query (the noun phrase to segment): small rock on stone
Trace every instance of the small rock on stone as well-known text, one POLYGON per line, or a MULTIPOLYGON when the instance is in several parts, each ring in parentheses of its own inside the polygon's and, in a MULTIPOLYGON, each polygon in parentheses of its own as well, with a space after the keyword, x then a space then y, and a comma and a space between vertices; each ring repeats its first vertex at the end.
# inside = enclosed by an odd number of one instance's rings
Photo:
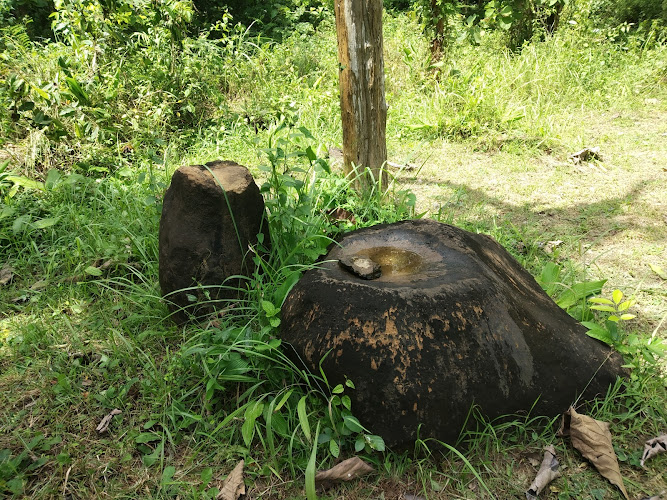
POLYGON ((348 257, 344 257, 339 260, 339 265, 344 269, 363 279, 370 280, 379 278, 382 274, 380 265, 368 258, 353 256, 348 257))

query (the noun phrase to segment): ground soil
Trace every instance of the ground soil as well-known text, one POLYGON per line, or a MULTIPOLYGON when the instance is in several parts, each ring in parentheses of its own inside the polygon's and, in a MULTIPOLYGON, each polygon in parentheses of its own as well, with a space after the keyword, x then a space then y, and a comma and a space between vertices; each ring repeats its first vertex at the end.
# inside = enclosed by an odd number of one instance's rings
POLYGON ((399 181, 417 194, 417 210, 441 215, 441 219, 484 221, 490 224, 510 223, 545 245, 550 241, 561 241, 553 257, 559 260, 570 259, 585 267, 591 278, 609 280, 603 291, 607 296, 616 288, 637 297, 636 326, 667 338, 667 282, 652 270, 649 263, 667 270, 667 111, 655 109, 653 102, 647 102, 643 108, 620 113, 593 113, 577 117, 585 146, 600 148, 600 159, 575 164, 566 152, 532 154, 510 151, 501 141, 491 151, 474 151, 475 146, 444 141, 433 144, 413 162, 419 169, 399 172, 399 181))

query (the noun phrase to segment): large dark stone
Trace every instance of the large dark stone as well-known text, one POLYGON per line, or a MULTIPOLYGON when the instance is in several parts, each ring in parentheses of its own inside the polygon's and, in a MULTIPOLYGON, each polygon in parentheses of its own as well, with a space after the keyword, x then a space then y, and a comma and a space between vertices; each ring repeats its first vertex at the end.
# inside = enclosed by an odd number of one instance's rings
POLYGON ((254 270, 253 253, 248 249, 257 247, 257 234, 263 234, 263 245, 266 249, 270 243, 263 199, 252 176, 246 167, 227 161, 218 161, 200 165, 184 166, 177 170, 165 195, 159 229, 159 275, 161 290, 177 323, 182 323, 190 318, 204 315, 223 307, 231 300, 237 299, 246 282, 241 276, 251 276, 254 270))
POLYGON ((586 329, 553 302, 530 275, 493 239, 429 220, 415 220, 357 230, 344 236, 315 269, 307 271, 283 304, 282 339, 293 347, 294 360, 302 360, 317 374, 320 361, 331 384, 342 383, 347 376, 357 386, 351 393, 354 414, 372 431, 381 435, 389 445, 398 446, 413 443, 420 425, 420 438, 433 437, 450 443, 456 440, 472 404, 477 404, 489 418, 520 412, 554 416, 567 409, 583 390, 585 399, 604 393, 622 372, 622 357, 603 344, 587 336, 586 329), (364 279, 337 261, 355 256, 369 258, 381 265, 382 275, 374 280, 364 279))

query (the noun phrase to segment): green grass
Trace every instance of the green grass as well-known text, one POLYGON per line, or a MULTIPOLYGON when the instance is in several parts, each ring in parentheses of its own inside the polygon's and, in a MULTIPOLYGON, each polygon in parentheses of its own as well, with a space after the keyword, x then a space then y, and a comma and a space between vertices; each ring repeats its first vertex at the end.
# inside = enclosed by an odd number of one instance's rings
MULTIPOLYGON (((610 275, 598 276, 582 247, 632 226, 623 217, 657 197, 658 180, 647 180, 643 192, 626 193, 636 172, 629 157, 639 145, 606 127, 600 137, 622 167, 594 180, 600 191, 612 191, 615 198, 580 204, 567 197, 559 208, 531 198, 545 176, 540 161, 565 162, 568 153, 588 144, 590 116, 606 123, 606 113, 623 113, 616 126, 636 130, 636 108, 651 98, 656 113, 666 112, 667 54, 663 45, 615 44, 580 25, 565 25, 554 37, 527 45, 520 53, 510 54, 493 32, 478 47, 456 43, 441 66, 429 68, 427 43, 413 18, 401 14, 385 18, 389 150, 392 159, 409 159, 422 169, 395 173, 388 197, 360 197, 326 155, 327 147, 340 144, 335 36, 331 18, 316 30, 297 31, 279 43, 251 36, 243 27, 228 26, 223 39, 187 38, 174 70, 165 32, 143 45, 103 48, 94 74, 84 53, 77 58, 64 43, 34 44, 18 28, 4 29, 0 95, 6 105, 29 102, 61 123, 36 127, 34 114, 27 107, 16 120, 0 117, 7 171, 0 171, 0 266, 11 265, 13 278, 0 292, 0 493, 20 497, 214 498, 221 479, 244 457, 252 498, 304 498, 313 472, 353 453, 356 439, 373 436, 344 417, 345 405, 321 374, 303 374, 282 355, 275 319, 287 289, 341 231, 408 218, 420 212, 467 229, 491 234, 538 278, 556 261, 560 273, 550 292, 560 301, 574 284, 610 277, 617 288, 636 284, 610 275), (179 329, 171 324, 158 287, 157 235, 162 195, 178 165, 207 162, 218 157, 246 164, 262 186, 275 240, 270 258, 259 262, 264 272, 253 276, 243 306, 215 321, 179 329), (338 206, 354 212, 357 224, 329 222, 325 211, 338 206), (64 63, 91 100, 78 99, 65 81, 64 63), (94 429, 112 409, 120 409, 104 435, 94 429), (9 83, 13 73, 27 82, 17 95, 9 83), (481 182, 497 179, 501 189, 493 197, 481 182), (555 252, 545 252, 545 240, 566 240, 555 252), (556 224, 542 225, 544 211, 556 214, 556 224), (333 437, 317 447, 317 428, 333 437)), ((323 498, 394 498, 404 493, 443 498, 521 497, 536 471, 527 457, 554 443, 564 470, 545 498, 615 498, 613 490, 557 432, 557 420, 530 414, 490 423, 474 412, 471 429, 453 449, 428 440, 403 453, 366 448, 360 453, 379 471, 376 475, 319 495, 323 498)), ((660 362, 650 363, 640 347, 630 346, 635 375, 589 408, 591 416, 611 422, 616 449, 631 497, 649 496, 667 488, 666 455, 653 458, 643 470, 636 465, 645 439, 665 432, 667 395, 660 362)), ((665 284, 645 280, 648 320, 624 332, 624 346, 635 336, 644 346, 664 312, 665 284)), ((665 250, 660 227, 647 225, 643 252, 658 263, 665 250)), ((554 185, 585 183, 560 165, 549 173, 554 185)), ((593 316, 579 296, 570 312, 602 323, 604 316, 593 316)), ((658 132, 638 131, 660 152, 658 132)))

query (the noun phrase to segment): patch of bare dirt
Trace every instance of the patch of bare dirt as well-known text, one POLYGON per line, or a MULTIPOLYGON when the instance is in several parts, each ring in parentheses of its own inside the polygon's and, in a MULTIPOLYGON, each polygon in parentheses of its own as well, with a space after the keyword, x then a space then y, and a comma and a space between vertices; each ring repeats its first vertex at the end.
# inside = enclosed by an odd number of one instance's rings
POLYGON ((636 294, 639 326, 667 337, 667 320, 661 322, 667 313, 667 283, 651 269, 650 264, 667 269, 667 111, 647 108, 624 113, 590 114, 578 118, 583 125, 582 143, 590 147, 599 147, 601 159, 577 164, 563 156, 474 152, 469 145, 440 142, 423 154, 424 164, 418 172, 402 171, 399 180, 417 195, 418 211, 427 211, 432 216, 440 213, 440 220, 495 222, 505 221, 548 240, 563 240, 560 255, 585 265, 596 279, 609 279, 604 291, 608 295, 617 287, 629 295, 636 294))

